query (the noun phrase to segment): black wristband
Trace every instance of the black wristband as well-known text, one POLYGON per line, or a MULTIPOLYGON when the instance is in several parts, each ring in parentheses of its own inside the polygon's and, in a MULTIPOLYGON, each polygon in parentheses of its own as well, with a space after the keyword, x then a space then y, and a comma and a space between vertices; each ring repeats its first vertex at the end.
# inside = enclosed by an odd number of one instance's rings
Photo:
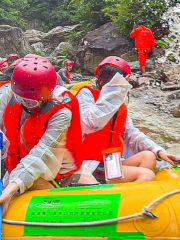
POLYGON ((159 152, 163 151, 162 150, 158 150, 156 153, 157 159, 160 159, 159 152))

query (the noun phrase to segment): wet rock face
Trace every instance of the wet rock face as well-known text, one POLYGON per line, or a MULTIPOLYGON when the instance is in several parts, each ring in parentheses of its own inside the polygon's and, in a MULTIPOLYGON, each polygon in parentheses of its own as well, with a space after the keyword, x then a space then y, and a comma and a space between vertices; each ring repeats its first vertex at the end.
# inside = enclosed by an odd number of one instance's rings
POLYGON ((33 52, 33 48, 30 45, 24 33, 21 29, 17 27, 13 27, 6 25, 0 25, 0 55, 1 57, 5 57, 10 53, 17 53, 22 57, 27 54, 33 52))

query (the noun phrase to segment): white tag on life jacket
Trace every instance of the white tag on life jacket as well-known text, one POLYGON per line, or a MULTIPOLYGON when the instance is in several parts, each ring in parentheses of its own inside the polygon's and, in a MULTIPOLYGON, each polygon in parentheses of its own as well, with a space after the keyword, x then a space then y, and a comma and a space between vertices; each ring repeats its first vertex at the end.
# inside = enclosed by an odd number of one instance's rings
POLYGON ((121 163, 120 154, 119 152, 115 152, 111 153, 104 155, 103 156, 105 171, 105 177, 106 181, 118 178, 122 178, 124 177, 122 171, 121 163))

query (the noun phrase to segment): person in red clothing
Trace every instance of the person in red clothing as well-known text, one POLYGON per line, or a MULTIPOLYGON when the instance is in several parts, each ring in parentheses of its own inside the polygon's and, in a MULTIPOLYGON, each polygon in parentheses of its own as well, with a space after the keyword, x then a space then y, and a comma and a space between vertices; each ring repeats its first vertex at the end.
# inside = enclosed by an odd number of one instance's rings
POLYGON ((8 67, 7 59, 5 58, 4 58, 0 60, 0 70, 3 74, 5 72, 8 67))
POLYGON ((8 67, 15 61, 18 59, 20 59, 20 56, 16 53, 12 53, 8 55, 7 58, 8 67))
POLYGON ((154 51, 154 47, 156 44, 155 39, 152 32, 149 28, 145 27, 142 21, 138 21, 137 25, 130 34, 131 39, 132 38, 135 38, 135 48, 137 49, 139 64, 139 70, 144 74, 146 73, 145 69, 146 63, 150 50, 154 51))

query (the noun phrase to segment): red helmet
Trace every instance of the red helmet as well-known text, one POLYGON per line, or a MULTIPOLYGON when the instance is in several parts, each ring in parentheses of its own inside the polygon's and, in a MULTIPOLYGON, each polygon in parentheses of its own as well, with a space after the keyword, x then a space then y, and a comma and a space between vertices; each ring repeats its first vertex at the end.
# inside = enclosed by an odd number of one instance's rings
POLYGON ((9 67, 9 68, 14 66, 14 67, 24 60, 24 58, 22 58, 15 60, 9 67))
POLYGON ((20 57, 18 54, 14 53, 11 54, 10 53, 7 57, 7 61, 12 57, 16 57, 18 60, 20 57))
POLYGON ((73 66, 73 62, 71 61, 66 61, 65 64, 66 67, 71 66, 73 66))
POLYGON ((4 58, 0 60, 0 68, 2 64, 8 61, 6 60, 8 59, 4 58))
POLYGON ((47 99, 48 99, 56 85, 57 81, 57 77, 56 72, 53 66, 49 61, 44 58, 24 58, 15 68, 12 76, 11 83, 12 91, 17 95, 23 98, 39 101, 43 101, 47 99))
POLYGON ((129 74, 131 74, 131 69, 128 63, 123 59, 119 57, 115 56, 110 56, 108 57, 107 57, 99 63, 99 64, 96 68, 94 74, 95 77, 97 77, 102 66, 107 65, 109 65, 115 68, 119 69, 128 75, 129 74))

